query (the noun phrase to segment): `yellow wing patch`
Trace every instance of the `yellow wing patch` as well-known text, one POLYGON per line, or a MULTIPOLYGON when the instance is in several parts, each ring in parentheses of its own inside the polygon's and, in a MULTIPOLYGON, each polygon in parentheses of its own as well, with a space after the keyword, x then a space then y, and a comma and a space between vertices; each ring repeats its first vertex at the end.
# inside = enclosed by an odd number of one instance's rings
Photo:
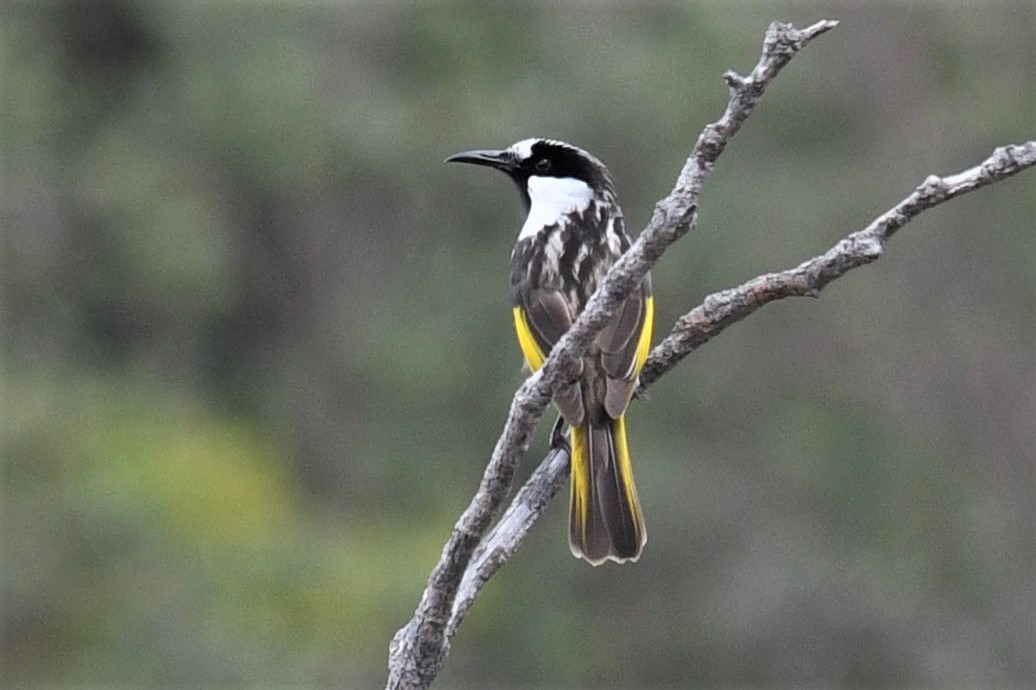
POLYGON ((513 308, 514 322, 520 347, 527 363, 531 370, 535 371, 542 367, 546 357, 539 347, 531 330, 521 307, 517 306, 513 308))
POLYGON ((636 377, 642 369, 646 361, 651 348, 651 344, 653 332, 654 309, 653 296, 649 295, 645 299, 645 316, 643 328, 640 334, 634 361, 634 366, 633 377, 636 377))
MULTIPOLYGON (((513 308, 514 322, 518 341, 524 357, 531 370, 535 371, 542 367, 546 357, 540 348, 529 326, 524 313, 521 307, 517 306, 513 308)), ((632 377, 638 375, 645 363, 650 352, 653 333, 654 309, 653 296, 649 295, 645 299, 645 320, 639 338, 635 356, 632 377)))

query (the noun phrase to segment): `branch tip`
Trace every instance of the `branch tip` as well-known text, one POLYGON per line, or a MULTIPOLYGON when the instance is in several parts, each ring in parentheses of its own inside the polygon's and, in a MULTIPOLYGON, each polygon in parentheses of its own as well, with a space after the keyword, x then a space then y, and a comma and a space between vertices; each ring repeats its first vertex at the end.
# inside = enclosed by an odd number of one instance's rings
POLYGON ((810 40, 839 26, 840 20, 830 19, 819 21, 803 30, 801 33, 805 35, 806 40, 810 40))

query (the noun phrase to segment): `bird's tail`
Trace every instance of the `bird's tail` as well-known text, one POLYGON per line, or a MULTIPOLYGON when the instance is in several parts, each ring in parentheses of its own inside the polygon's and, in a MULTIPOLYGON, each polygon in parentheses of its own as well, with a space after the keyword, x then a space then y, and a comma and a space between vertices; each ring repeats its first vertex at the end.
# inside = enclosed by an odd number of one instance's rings
POLYGON ((607 419, 602 426, 587 424, 572 428, 571 449, 570 548, 574 556, 585 559, 595 566, 609 559, 619 563, 638 559, 646 542, 646 533, 634 482, 627 444, 624 416, 614 420, 607 419))

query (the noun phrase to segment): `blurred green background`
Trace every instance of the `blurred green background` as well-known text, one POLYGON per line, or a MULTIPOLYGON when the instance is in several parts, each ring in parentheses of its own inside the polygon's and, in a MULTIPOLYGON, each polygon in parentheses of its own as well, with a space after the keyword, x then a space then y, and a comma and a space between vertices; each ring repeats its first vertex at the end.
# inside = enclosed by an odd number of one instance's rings
MULTIPOLYGON (((648 4, 61 1, 3 3, 0 120, 2 281, 2 680, 4 687, 373 687, 383 682, 388 639, 410 615, 450 527, 474 490, 522 373, 505 288, 510 248, 522 219, 517 193, 504 177, 441 163, 446 154, 544 134, 588 147, 610 165, 634 232, 669 187, 702 126, 720 115, 728 94, 720 74, 754 66, 768 21, 843 20, 788 67, 721 160, 702 203, 700 224, 654 271, 660 333, 708 293, 812 257, 896 202, 930 173, 953 173, 1036 133, 1036 9, 1033 3, 648 4)), ((441 688, 1031 687, 1035 673, 1034 292, 1036 173, 1032 171, 924 214, 893 240, 886 258, 831 285, 820 299, 778 302, 722 335, 657 384, 631 414, 631 442, 651 539, 637 566, 591 568, 568 555, 565 499, 557 500, 512 563, 491 582, 458 635, 441 688)), ((522 476, 543 454, 542 432, 522 476)))

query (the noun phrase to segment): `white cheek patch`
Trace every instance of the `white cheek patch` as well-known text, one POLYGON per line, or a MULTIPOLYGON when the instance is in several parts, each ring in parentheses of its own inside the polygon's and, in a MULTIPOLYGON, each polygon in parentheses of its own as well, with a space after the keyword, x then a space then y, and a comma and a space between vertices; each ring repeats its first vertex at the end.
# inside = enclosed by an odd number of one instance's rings
POLYGON ((593 192, 587 183, 579 179, 533 176, 528 179, 527 187, 530 200, 530 211, 519 235, 520 239, 534 236, 540 229, 555 224, 566 215, 585 211, 592 201, 593 192))

